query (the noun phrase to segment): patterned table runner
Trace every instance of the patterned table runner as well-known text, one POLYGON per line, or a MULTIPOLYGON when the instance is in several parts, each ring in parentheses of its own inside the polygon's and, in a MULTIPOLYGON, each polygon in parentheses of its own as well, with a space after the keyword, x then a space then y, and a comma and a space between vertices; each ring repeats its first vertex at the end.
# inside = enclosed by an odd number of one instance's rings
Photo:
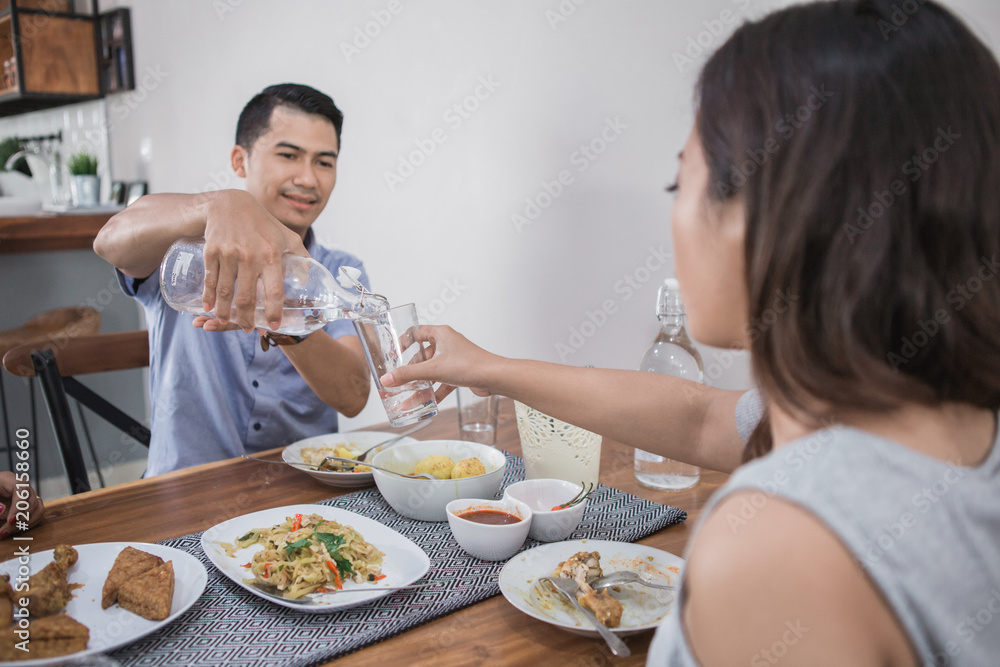
MULTIPOLYGON (((318 503, 347 510, 372 518, 411 539, 426 552, 432 565, 421 582, 443 582, 436 589, 395 592, 370 603, 324 614, 300 613, 265 601, 240 588, 219 572, 202 551, 199 533, 161 542, 199 557, 208 572, 208 584, 202 596, 187 612, 166 627, 111 654, 124 665, 153 666, 171 665, 198 666, 231 665, 281 667, 307 667, 345 655, 499 594, 498 576, 506 561, 485 562, 467 555, 453 538, 447 522, 420 522, 400 516, 384 501, 377 489, 373 487, 318 503)), ((584 538, 634 542, 686 518, 685 511, 654 503, 601 484, 590 496, 582 522, 569 539, 584 538)), ((503 487, 524 478, 523 460, 508 454, 503 487)), ((537 547, 540 543, 528 540, 522 550, 537 547)))

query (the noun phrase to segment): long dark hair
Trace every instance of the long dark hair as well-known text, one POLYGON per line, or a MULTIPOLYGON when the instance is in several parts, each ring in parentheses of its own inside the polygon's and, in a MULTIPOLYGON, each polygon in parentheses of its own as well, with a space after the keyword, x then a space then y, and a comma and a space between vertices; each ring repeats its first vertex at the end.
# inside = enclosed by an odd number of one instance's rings
MULTIPOLYGON (((1000 247, 1000 68, 989 50, 956 17, 932 0, 840 0, 791 7, 739 28, 705 65, 699 81, 697 126, 711 173, 709 197, 717 202, 741 196, 747 212, 745 249, 753 372, 769 399, 794 413, 820 419, 815 405, 889 411, 907 401, 930 405, 951 401, 1000 410, 1000 278, 997 264, 1000 247), (768 313, 781 293, 789 305, 783 314, 768 313)), ((762 454, 772 447, 766 419, 748 443, 747 459, 762 454)))

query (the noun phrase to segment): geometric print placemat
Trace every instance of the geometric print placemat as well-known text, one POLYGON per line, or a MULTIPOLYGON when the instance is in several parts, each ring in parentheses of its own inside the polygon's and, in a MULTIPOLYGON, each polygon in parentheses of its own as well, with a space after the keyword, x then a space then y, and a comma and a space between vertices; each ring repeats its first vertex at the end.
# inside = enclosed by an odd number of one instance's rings
MULTIPOLYGON (((188 611, 166 627, 111 654, 127 666, 230 666, 305 667, 332 660, 499 594, 498 576, 506 561, 486 562, 467 555, 453 538, 447 522, 420 522, 400 516, 386 503, 375 487, 316 503, 352 511, 375 520, 404 535, 423 549, 430 559, 430 569, 420 582, 439 583, 438 588, 395 592, 370 603, 327 614, 301 613, 270 603, 243 590, 219 572, 202 551, 199 533, 160 542, 188 552, 202 561, 208 573, 207 588, 188 611)), ((687 518, 685 512, 673 507, 660 505, 600 484, 590 496, 582 522, 569 539, 585 538, 633 542, 687 518)), ((506 486, 524 478, 523 461, 507 453, 507 467, 499 497, 506 486)), ((528 539, 522 550, 533 548, 541 543, 528 539)))

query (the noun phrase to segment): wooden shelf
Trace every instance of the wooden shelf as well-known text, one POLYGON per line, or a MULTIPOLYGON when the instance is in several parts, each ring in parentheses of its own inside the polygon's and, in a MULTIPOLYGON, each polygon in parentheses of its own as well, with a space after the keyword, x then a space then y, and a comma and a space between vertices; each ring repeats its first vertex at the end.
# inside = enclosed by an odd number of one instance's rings
POLYGON ((93 214, 67 215, 57 214, 23 217, 0 218, 0 254, 9 254, 68 250, 91 249, 96 235, 113 214, 109 213, 97 213, 93 214))

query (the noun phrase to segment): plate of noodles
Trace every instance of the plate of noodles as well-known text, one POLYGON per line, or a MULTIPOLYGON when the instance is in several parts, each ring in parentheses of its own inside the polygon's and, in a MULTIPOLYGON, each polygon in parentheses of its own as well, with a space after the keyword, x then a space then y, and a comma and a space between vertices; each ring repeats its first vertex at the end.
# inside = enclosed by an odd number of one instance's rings
MULTIPOLYGON (((287 463, 319 465, 326 456, 340 456, 346 458, 354 458, 367 449, 377 444, 394 438, 396 434, 390 432, 368 431, 357 431, 345 433, 334 433, 311 437, 291 444, 282 451, 282 459, 287 463)), ((375 484, 370 467, 360 465, 354 470, 313 470, 298 468, 315 479, 327 485, 339 487, 359 487, 375 484)), ((416 442, 414 438, 404 437, 397 444, 416 442)), ((380 449, 369 454, 369 461, 377 453, 380 449)))
POLYGON ((379 589, 408 585, 423 577, 430 568, 429 558, 422 549, 406 537, 374 520, 346 510, 319 505, 294 505, 259 511, 223 522, 205 531, 201 539, 202 547, 209 559, 224 575, 253 594, 276 604, 303 612, 326 613, 369 602, 393 592, 379 589), (279 590, 289 601, 267 596, 253 586, 254 582, 268 585, 279 590), (307 596, 315 603, 306 605, 292 601, 307 596), (349 589, 361 589, 365 592, 337 593, 349 589))

